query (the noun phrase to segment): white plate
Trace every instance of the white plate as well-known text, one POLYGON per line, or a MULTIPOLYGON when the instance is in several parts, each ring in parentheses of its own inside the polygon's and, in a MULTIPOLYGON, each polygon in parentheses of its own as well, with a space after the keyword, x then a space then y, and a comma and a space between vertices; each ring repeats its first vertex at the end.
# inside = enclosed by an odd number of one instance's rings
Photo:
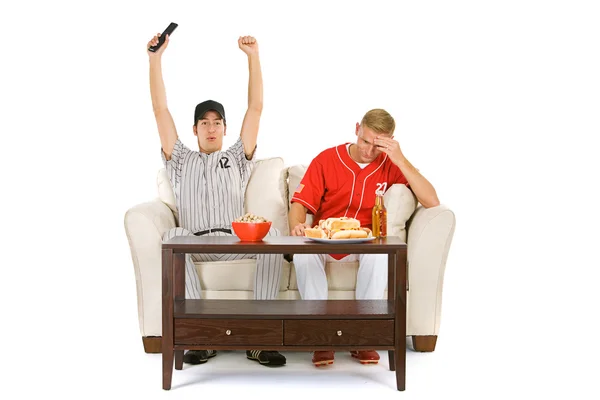
POLYGON ((315 238, 307 237, 307 239, 318 242, 322 243, 335 244, 348 244, 366 242, 376 239, 375 237, 362 238, 340 239, 335 239, 315 238))

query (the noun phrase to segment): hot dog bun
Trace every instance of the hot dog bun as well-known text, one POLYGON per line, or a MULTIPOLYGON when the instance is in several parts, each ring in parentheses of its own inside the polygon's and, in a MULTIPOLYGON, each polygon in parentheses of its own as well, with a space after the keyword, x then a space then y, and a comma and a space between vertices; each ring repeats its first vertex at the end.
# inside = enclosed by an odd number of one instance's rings
POLYGON ((322 219, 319 224, 320 227, 327 229, 330 231, 334 230, 351 229, 360 229, 360 221, 356 219, 352 218, 344 217, 339 218, 329 218, 325 220, 321 225, 322 219))
POLYGON ((313 228, 305 229, 305 236, 314 238, 339 239, 368 238, 372 236, 371 234, 371 230, 367 228, 361 228, 359 220, 352 218, 342 217, 340 218, 330 218, 319 221, 318 225, 313 228))
POLYGON ((367 238, 369 234, 365 231, 361 229, 351 229, 349 230, 334 230, 330 232, 330 238, 333 239, 346 239, 363 238, 367 238))
POLYGON ((327 236, 324 230, 320 228, 305 228, 304 233, 305 237, 320 238, 327 238, 327 236))

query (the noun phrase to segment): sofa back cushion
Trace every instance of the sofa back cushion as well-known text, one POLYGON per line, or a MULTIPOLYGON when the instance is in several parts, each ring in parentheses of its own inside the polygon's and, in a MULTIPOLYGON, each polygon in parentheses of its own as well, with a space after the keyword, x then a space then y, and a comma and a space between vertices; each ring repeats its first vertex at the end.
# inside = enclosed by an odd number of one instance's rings
POLYGON ((158 196, 160 200, 170 208, 174 215, 176 224, 179 227, 178 211, 177 211, 175 195, 167 173, 165 168, 163 168, 158 171, 157 182, 158 196))
MULTIPOLYGON (((245 211, 261 216, 273 222, 272 226, 280 231, 282 235, 288 235, 289 232, 287 218, 287 213, 288 209, 285 199, 284 175, 285 173, 283 158, 276 157, 267 159, 257 160, 247 186, 244 205, 245 211)), ((157 181, 159 199, 169 207, 173 211, 178 227, 179 223, 174 192, 165 169, 164 168, 159 170, 157 181)))
MULTIPOLYGON (((408 220, 414 212, 417 206, 417 200, 411 190, 404 185, 396 184, 389 187, 384 196, 384 201, 388 214, 387 222, 388 228, 388 236, 399 236, 402 240, 406 241, 406 224, 408 220)), ((287 199, 289 208, 291 201, 294 192, 300 183, 308 167, 306 164, 293 165, 287 169, 288 183, 287 199)), ((313 215, 307 214, 307 221, 312 225, 317 224, 313 219, 313 215)))
MULTIPOLYGON (((303 177, 307 170, 308 166, 307 164, 300 164, 289 167, 287 170, 287 181, 288 187, 287 193, 288 210, 291 205, 291 200, 296 189, 299 185, 303 177)), ((306 222, 313 226, 314 219, 312 214, 307 214, 307 218, 306 222)))
POLYGON ((288 208, 285 199, 285 193, 286 189, 284 185, 286 171, 284 167, 284 162, 282 158, 276 157, 257 161, 251 176, 246 190, 245 205, 245 211, 263 217, 272 222, 272 226, 280 231, 281 235, 289 235, 288 220, 288 208))
POLYGON ((384 193, 384 202, 387 212, 387 236, 399 236, 406 244, 406 224, 414 212, 418 204, 416 198, 411 190, 405 184, 394 184, 384 193))

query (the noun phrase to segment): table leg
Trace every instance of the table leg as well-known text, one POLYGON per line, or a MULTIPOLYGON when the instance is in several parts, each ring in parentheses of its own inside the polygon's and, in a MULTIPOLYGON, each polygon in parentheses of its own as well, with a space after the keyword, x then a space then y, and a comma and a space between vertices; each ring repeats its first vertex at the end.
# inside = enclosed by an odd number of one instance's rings
MULTIPOLYGON (((395 270, 396 272, 395 265, 396 261, 395 260, 396 255, 396 253, 388 254, 388 286, 387 284, 388 292, 388 300, 395 300, 395 270)), ((390 371, 395 371, 395 353, 393 350, 389 350, 388 353, 389 365, 390 371)))
POLYGON ((406 365, 406 276, 407 253, 405 249, 396 251, 395 274, 395 359, 397 387, 399 391, 405 391, 406 365))
POLYGON ((174 296, 175 300, 185 300, 185 259, 186 253, 173 253, 173 262, 174 292, 174 296))
MULTIPOLYGON (((185 300, 185 261, 186 253, 173 253, 173 265, 174 287, 174 297, 175 301, 180 300, 185 300)), ((183 366, 183 358, 184 350, 176 350, 175 353, 175 370, 182 370, 183 366)))
POLYGON ((164 249, 162 252, 162 344, 163 378, 163 389, 168 391, 171 387, 174 357, 173 324, 173 251, 170 249, 164 249))
POLYGON ((175 369, 178 370, 182 370, 183 366, 183 361, 184 351, 182 350, 177 350, 174 352, 175 360, 175 369))

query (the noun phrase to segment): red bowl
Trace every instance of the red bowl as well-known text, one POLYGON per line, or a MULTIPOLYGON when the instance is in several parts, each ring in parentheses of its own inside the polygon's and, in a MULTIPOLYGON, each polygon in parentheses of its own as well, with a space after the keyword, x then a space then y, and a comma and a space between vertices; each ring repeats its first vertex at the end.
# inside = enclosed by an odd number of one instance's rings
POLYGON ((270 229, 272 222, 245 223, 247 222, 232 222, 232 226, 233 230, 238 237, 242 241, 261 241, 266 236, 270 229))

